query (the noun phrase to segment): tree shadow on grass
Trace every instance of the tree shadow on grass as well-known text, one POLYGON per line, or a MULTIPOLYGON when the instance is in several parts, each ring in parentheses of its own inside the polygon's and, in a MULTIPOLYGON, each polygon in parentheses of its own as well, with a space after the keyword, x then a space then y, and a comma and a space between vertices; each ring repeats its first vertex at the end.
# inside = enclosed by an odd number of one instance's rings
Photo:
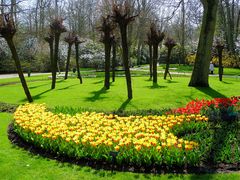
POLYGON ((90 93, 94 95, 92 97, 88 97, 84 100, 94 102, 98 100, 101 100, 106 98, 108 97, 101 97, 102 94, 106 94, 107 92, 106 88, 105 87, 101 88, 101 89, 97 91, 93 91, 90 93))
POLYGON ((153 89, 166 88, 168 86, 161 86, 156 83, 152 83, 154 84, 151 86, 145 86, 148 88, 153 89))
POLYGON ((58 79, 57 78, 56 83, 66 82, 66 80, 64 79, 58 79))
POLYGON ((232 84, 234 83, 225 82, 227 81, 222 81, 223 84, 232 84))
MULTIPOLYGON (((41 98, 42 95, 51 91, 53 90, 51 89, 47 89, 49 90, 46 90, 36 95, 32 96, 33 100, 37 100, 41 98)), ((28 100, 25 98, 21 100, 20 101, 20 102, 24 102, 28 100)))
POLYGON ((104 82, 104 80, 99 80, 101 81, 93 82, 93 84, 99 84, 104 82))
POLYGON ((207 95, 212 97, 213 98, 225 98, 226 96, 215 90, 210 87, 196 87, 196 89, 202 92, 207 95))
POLYGON ((148 82, 152 81, 152 78, 148 78, 150 79, 143 80, 148 82))
POLYGON ((30 86, 29 89, 33 89, 44 86, 49 85, 49 83, 47 83, 43 84, 34 86, 30 86))
POLYGON ((165 82, 170 83, 179 83, 179 82, 171 80, 168 80, 165 82))
POLYGON ((75 86, 79 85, 79 82, 78 84, 74 84, 66 87, 57 89, 58 90, 65 90, 75 86))
POLYGON ((36 95, 32 96, 32 97, 34 100, 41 99, 41 97, 42 95, 51 91, 53 90, 51 89, 47 89, 49 90, 46 90, 36 95))
POLYGON ((117 112, 121 112, 125 110, 128 104, 130 103, 131 99, 127 99, 127 100, 123 102, 121 106, 118 108, 117 112))

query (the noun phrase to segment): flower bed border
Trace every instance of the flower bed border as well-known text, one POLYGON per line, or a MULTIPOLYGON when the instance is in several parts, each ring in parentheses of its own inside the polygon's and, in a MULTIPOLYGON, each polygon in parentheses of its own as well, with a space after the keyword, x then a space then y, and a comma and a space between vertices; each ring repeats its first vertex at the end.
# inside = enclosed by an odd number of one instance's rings
POLYGON ((240 162, 235 164, 219 163, 221 164, 208 164, 206 163, 199 166, 183 166, 185 167, 173 166, 169 167, 164 165, 160 166, 154 166, 154 165, 146 167, 147 166, 141 166, 125 164, 112 166, 112 164, 108 162, 104 161, 98 161, 94 159, 87 158, 83 159, 79 159, 71 158, 48 151, 42 148, 37 147, 32 144, 27 142, 23 139, 14 131, 13 124, 12 122, 8 127, 8 138, 12 144, 24 149, 33 154, 38 156, 39 155, 45 158, 47 158, 61 162, 65 162, 77 165, 88 166, 94 169, 98 170, 100 169, 125 172, 146 173, 162 174, 169 173, 186 174, 195 173, 199 174, 214 173, 221 173, 240 172, 240 162))

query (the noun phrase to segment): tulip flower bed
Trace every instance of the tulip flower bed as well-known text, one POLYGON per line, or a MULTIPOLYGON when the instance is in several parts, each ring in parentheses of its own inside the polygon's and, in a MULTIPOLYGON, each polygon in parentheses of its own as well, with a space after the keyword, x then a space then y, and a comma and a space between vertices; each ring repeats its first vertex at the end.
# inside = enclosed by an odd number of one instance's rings
POLYGON ((228 109, 226 108, 237 106, 240 101, 240 96, 236 97, 226 98, 215 98, 212 100, 203 100, 205 99, 199 100, 197 99, 190 102, 185 106, 187 107, 183 107, 175 109, 168 113, 179 114, 197 114, 201 113, 201 110, 203 110, 207 108, 208 107, 217 108, 215 109, 223 108, 228 109))
POLYGON ((111 162, 111 152, 117 152, 117 164, 153 165, 165 165, 169 166, 174 165, 181 166, 186 165, 195 165, 200 163, 202 154, 201 149, 201 141, 194 141, 190 138, 184 139, 173 134, 178 126, 181 130, 181 125, 192 127, 199 130, 206 129, 208 118, 200 115, 181 115, 177 116, 173 115, 153 116, 137 116, 121 117, 112 114, 108 115, 102 113, 86 112, 72 116, 65 114, 54 114, 46 110, 45 105, 33 104, 27 104, 17 108, 14 114, 14 126, 15 132, 21 136, 24 140, 44 149, 49 150, 61 155, 65 155, 79 159, 84 158, 91 158, 97 160, 111 162))

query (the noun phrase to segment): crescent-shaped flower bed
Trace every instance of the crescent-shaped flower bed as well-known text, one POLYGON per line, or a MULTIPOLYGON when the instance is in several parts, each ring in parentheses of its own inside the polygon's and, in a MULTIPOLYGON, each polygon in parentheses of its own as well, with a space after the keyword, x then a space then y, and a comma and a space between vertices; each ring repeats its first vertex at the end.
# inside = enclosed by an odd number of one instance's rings
POLYGON ((117 152, 116 162, 119 164, 154 165, 165 165, 169 166, 174 165, 180 166, 187 165, 195 165, 200 163, 203 153, 201 145, 201 140, 196 141, 190 140, 192 138, 185 138, 178 137, 173 133, 181 131, 181 128, 192 128, 202 131, 206 128, 207 124, 208 118, 199 114, 184 115, 142 116, 137 116, 121 117, 112 114, 108 115, 102 113, 86 112, 72 116, 65 114, 55 114, 51 112, 42 104, 27 104, 18 107, 14 115, 14 131, 26 141, 32 143, 36 146, 53 152, 59 155, 63 155, 77 158, 75 159, 88 158, 103 161, 111 162, 112 158, 112 152, 117 152))

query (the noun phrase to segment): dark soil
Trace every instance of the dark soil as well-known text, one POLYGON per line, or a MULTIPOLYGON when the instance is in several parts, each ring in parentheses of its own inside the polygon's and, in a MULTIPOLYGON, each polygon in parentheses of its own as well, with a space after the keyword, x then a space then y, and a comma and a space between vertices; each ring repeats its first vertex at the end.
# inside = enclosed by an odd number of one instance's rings
POLYGON ((5 103, 1 102, 0 103, 0 112, 13 113, 15 112, 17 107, 18 107, 18 105, 5 103))
POLYGON ((49 151, 43 149, 35 146, 23 140, 18 134, 14 132, 13 125, 12 122, 8 128, 8 137, 12 144, 16 145, 26 150, 35 155, 40 155, 47 158, 57 160, 61 162, 66 162, 78 165, 89 166, 95 169, 102 169, 114 171, 124 171, 140 173, 148 173, 161 174, 170 173, 185 174, 192 173, 196 174, 215 173, 221 173, 240 172, 240 162, 235 164, 219 164, 215 165, 208 163, 195 167, 183 166, 185 167, 174 166, 168 167, 170 166, 158 166, 154 165, 148 166, 140 166, 128 164, 117 165, 104 161, 99 161, 92 159, 88 158, 82 159, 70 158, 63 155, 57 155, 56 153, 49 151))

